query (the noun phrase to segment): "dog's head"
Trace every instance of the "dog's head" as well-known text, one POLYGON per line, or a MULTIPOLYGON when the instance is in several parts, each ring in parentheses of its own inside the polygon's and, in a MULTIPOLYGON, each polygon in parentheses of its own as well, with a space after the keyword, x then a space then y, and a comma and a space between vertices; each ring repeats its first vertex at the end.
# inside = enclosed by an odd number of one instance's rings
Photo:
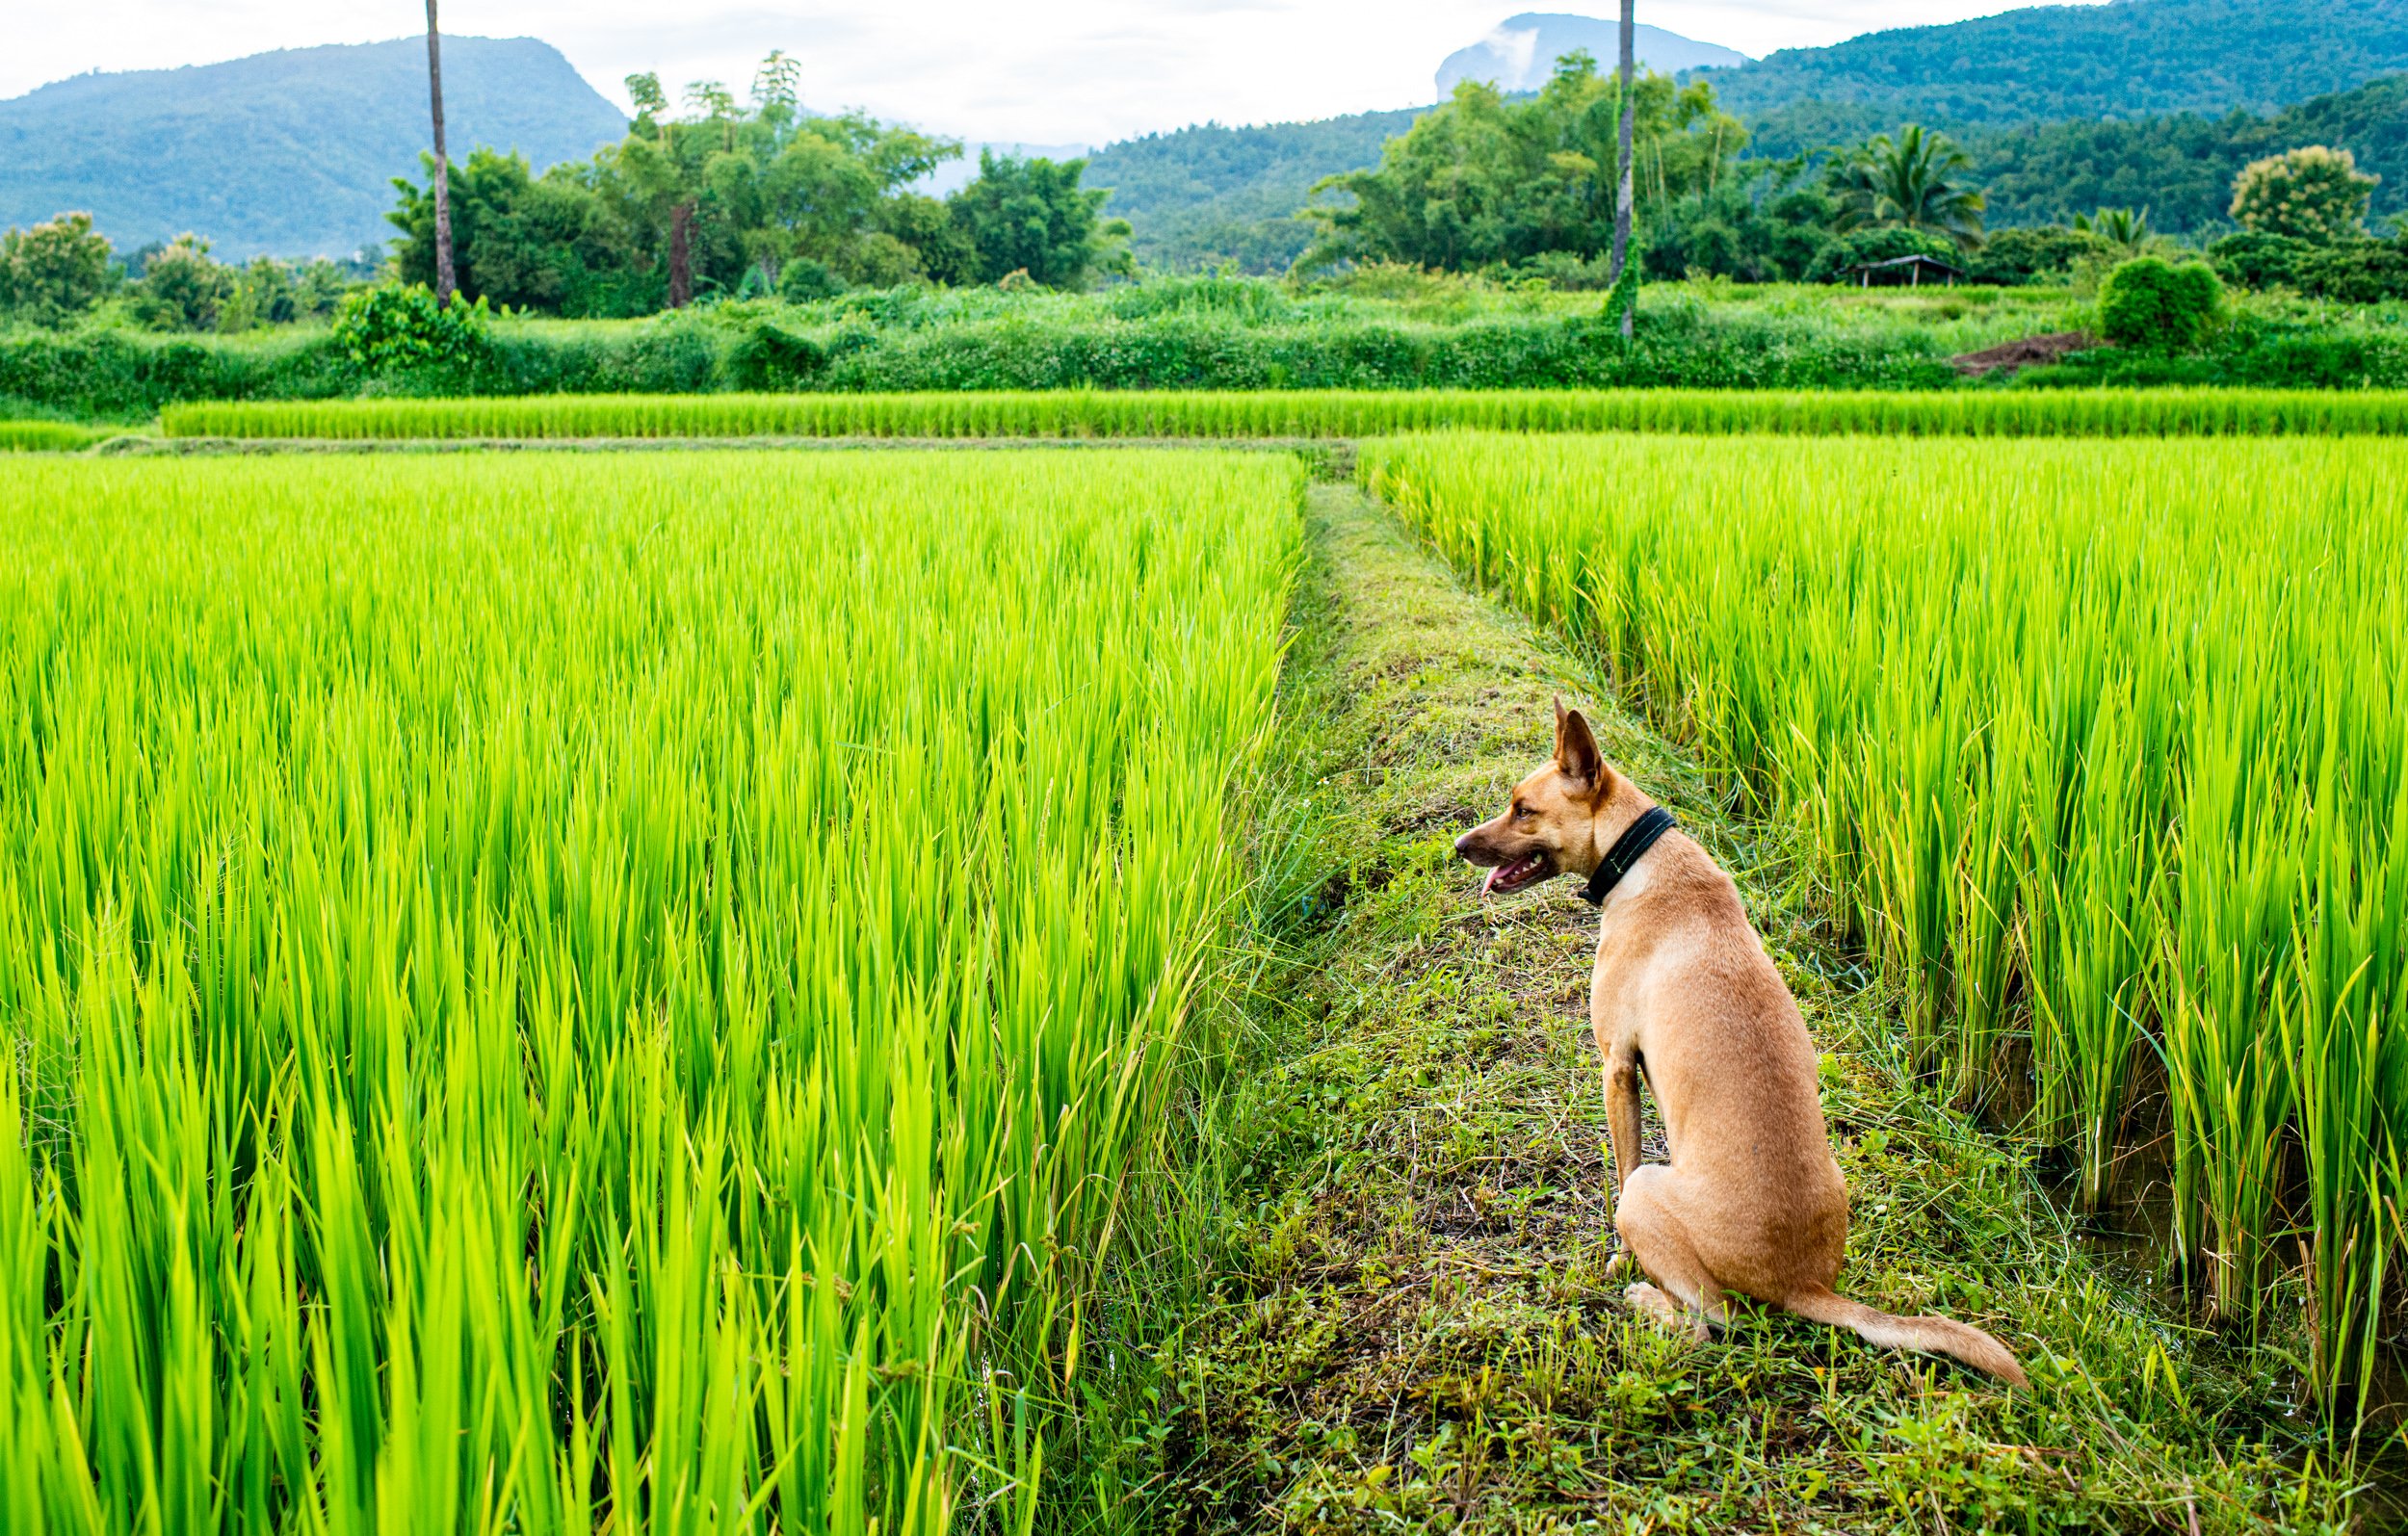
POLYGON ((1595 825, 1612 798, 1617 777, 1603 760, 1590 728, 1579 711, 1567 712, 1556 701, 1556 745, 1553 759, 1519 783, 1505 812, 1459 837, 1454 850, 1473 865, 1489 869, 1481 892, 1492 896, 1523 889, 1560 874, 1589 875, 1597 865, 1595 825))

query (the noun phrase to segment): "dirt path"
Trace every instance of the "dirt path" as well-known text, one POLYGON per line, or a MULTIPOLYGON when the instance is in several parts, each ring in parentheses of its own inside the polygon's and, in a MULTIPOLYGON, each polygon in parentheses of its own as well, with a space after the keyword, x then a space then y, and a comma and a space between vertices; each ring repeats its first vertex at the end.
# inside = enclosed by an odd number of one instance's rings
POLYGON ((1416 550, 1393 520, 1351 488, 1321 486, 1288 705, 1316 784, 1327 878, 1270 997, 1285 1046, 1241 1113, 1217 1295, 1167 1360, 1168 1523, 1191 1530, 1930 1530, 2313 1528, 2335 1513, 2327 1487, 2244 1441, 2279 1432, 2277 1384, 2113 1285, 2072 1242, 2013 1149, 1929 1105, 1891 1048, 1893 1007, 1819 931, 1812 895, 1773 837, 1733 822, 1695 766, 1607 699, 1576 661, 1416 550), (1612 1248, 1605 1125, 1584 1004, 1594 917, 1565 881, 1532 897, 1483 903, 1448 845, 1548 750, 1551 692, 1592 708, 1608 750, 1732 868, 1824 1052, 1824 1099, 1856 1203, 1845 1289, 1893 1311, 1939 1310, 1990 1327, 2025 1356, 2037 1390, 2018 1398, 1949 1365, 1881 1351, 1789 1317, 1749 1316, 1710 1345, 1679 1342, 1633 1316, 1601 1271, 1612 1248))

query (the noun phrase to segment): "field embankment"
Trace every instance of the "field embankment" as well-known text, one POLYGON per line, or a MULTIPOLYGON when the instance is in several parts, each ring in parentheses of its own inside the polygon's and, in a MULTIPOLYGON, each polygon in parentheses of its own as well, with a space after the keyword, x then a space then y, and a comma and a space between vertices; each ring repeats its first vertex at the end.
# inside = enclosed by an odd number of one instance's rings
POLYGON ((1079 1467, 1096 1382, 1132 1347, 1098 1327, 1109 1287, 1141 1284, 1133 1192, 1176 1136, 1173 1107, 1218 1054, 1201 999, 1242 885, 1232 792, 1269 730, 1302 472, 1275 456, 696 456, 0 463, 0 1525, 13 1531, 765 1528, 940 1534, 984 1522, 1028 1530, 1049 1471, 1079 1467))
POLYGON ((1557 432, 1869 434, 1918 436, 2130 436, 2408 433, 2408 392, 2328 393, 2304 391, 2170 389, 1925 393, 1630 390, 1183 392, 1070 391, 878 395, 558 396, 532 398, 205 404, 170 406, 161 419, 170 437, 338 440, 706 437, 1358 437, 1440 427, 1557 432))
POLYGON ((2279 1361, 2186 1324, 2160 1302, 2120 1284, 2061 1221, 2020 1149, 1936 1106, 1900 1036, 1901 993, 1858 968, 1793 834, 1730 815, 1718 776, 1647 727, 1562 642, 1462 586, 1387 515, 1348 489, 1319 490, 1303 625, 1282 690, 1328 871, 1269 991, 1289 1050, 1250 1089, 1222 1159, 1233 1175, 1217 1295, 1164 1355, 1163 1428, 1172 1452, 1168 1527, 1207 1532, 1550 1529, 1765 1530, 2319 1530, 2343 1509, 2337 1483, 2291 1464, 2316 1431, 2285 1412, 2279 1361), (1599 1070, 1585 1011, 1596 918, 1565 882, 1516 900, 1485 900, 1449 845, 1548 749, 1554 692, 1595 711, 1608 749, 1732 870, 1823 1052, 1822 1089, 1855 1210, 1844 1287, 1878 1305, 1977 1318, 2022 1350, 2036 1390, 2015 1395, 1945 1363, 1884 1351, 1799 1319, 1750 1313, 1711 1346, 1690 1346, 1631 1314, 1603 1269, 1614 1244, 1599 1070))
POLYGON ((2373 1384, 2408 1245, 2408 549, 2398 538, 2408 448, 2373 441, 2138 444, 1747 441, 1703 456, 1662 440, 1433 435, 1368 446, 1364 475, 1473 579, 1598 653, 1757 813, 1797 832, 1845 925, 1903 995, 1913 1055, 1946 1094, 2029 1133, 2069 1170, 2078 1205, 2109 1211, 2141 1195, 2143 1152, 2163 1154, 2177 1253, 2212 1319, 2242 1336, 2277 1336, 2305 1318, 2308 1394, 2343 1425, 2373 1384))

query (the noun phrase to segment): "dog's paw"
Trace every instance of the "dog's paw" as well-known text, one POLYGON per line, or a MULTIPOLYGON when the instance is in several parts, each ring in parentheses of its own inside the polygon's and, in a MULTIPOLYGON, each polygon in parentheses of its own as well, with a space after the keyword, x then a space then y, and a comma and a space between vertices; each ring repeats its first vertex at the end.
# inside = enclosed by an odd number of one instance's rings
POLYGON ((1703 1342, 1710 1337, 1708 1321, 1704 1315, 1688 1310, 1650 1283, 1640 1281, 1626 1288, 1625 1295, 1635 1312, 1640 1313, 1666 1329, 1703 1342))
POLYGON ((1633 1262, 1630 1250, 1626 1247, 1620 1247, 1612 1254, 1604 1266, 1603 1279, 1609 1283, 1618 1280, 1630 1271, 1633 1262))

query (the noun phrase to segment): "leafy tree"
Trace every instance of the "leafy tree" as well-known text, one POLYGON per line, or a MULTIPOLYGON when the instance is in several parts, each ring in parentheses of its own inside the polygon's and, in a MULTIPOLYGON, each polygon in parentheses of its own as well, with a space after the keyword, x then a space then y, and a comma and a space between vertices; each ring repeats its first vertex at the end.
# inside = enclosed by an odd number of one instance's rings
MULTIPOLYGON (((1384 146, 1379 167, 1325 178, 1315 191, 1351 195, 1351 204, 1326 202, 1304 211, 1322 232, 1297 262, 1303 270, 1348 261, 1396 261, 1456 272, 1518 264, 1557 251, 1589 259, 1610 250, 1614 227, 1619 82, 1599 76, 1590 55, 1566 54, 1545 88, 1530 98, 1509 99, 1483 82, 1462 81, 1452 98, 1384 146)), ((1682 198, 1716 189, 1746 141, 1745 129, 1715 108, 1710 84, 1677 87, 1665 76, 1649 74, 1634 84, 1635 190, 1640 226, 1682 198)))
POLYGON ((2311 144, 2250 163, 2238 175, 2230 213, 2245 229, 2328 244, 2363 234, 2365 217, 2377 178, 2358 172, 2351 150, 2311 144))
POLYGON ((2096 236, 2099 240, 2130 255, 2142 254, 2158 243, 2159 238, 2151 228, 2148 209, 2144 207, 2136 211, 2129 207, 2100 207, 2094 214, 2076 214, 2071 226, 2074 231, 2096 236))
MULTIPOLYGON (((641 314, 697 296, 773 292, 784 264, 806 259, 845 281, 893 283, 955 266, 958 243, 943 206, 905 190, 959 146, 856 114, 811 117, 797 104, 795 61, 772 53, 754 81, 749 109, 714 81, 688 88, 689 116, 675 119, 656 76, 631 76, 627 88, 640 110, 627 137, 586 162, 559 165, 537 179, 518 158, 482 150, 451 168, 450 192, 461 293, 505 304, 579 316, 641 314)), ((432 201, 424 188, 400 180, 398 270, 406 281, 432 281, 432 201)))
POLYGON ((456 292, 448 302, 438 301, 430 288, 417 284, 368 287, 349 297, 340 307, 333 325, 333 339, 359 365, 379 374, 432 369, 458 372, 475 368, 485 355, 487 306, 483 299, 472 304, 456 292))
POLYGON ((2099 302, 2100 327, 2106 339, 2119 346, 2149 351, 2195 351, 2212 327, 2222 310, 2223 289, 2212 268, 2201 262, 2169 263, 2158 256, 2141 256, 2115 267, 2102 286, 2099 302))
POLYGON ((1730 177, 1712 190, 1688 195, 1661 212, 1652 224, 1644 263, 1649 275, 1667 280, 1697 273, 1727 276, 1749 282, 1802 280, 1833 239, 1829 229, 1837 211, 1829 192, 1818 181, 1804 180, 1804 157, 1796 157, 1751 178, 1730 177))
POLYGON ((2208 247, 2208 258, 2224 280, 2248 289, 2261 290, 2281 286, 2299 287, 2299 267, 2317 247, 2311 243, 2289 235, 2248 231, 2220 238, 2208 247))
POLYGON ((156 330, 211 330, 217 326, 222 308, 236 285, 233 272, 209 256, 210 243, 187 232, 147 257, 141 279, 131 287, 129 307, 137 322, 156 330))
POLYGON ((2408 299, 2408 251, 2390 242, 2361 240, 2310 247, 2295 268, 2296 283, 2305 294, 2345 302, 2369 303, 2408 299))
POLYGON ((1910 124, 1894 140, 1888 135, 1876 136, 1833 168, 1833 185, 1840 205, 1836 225, 1842 232, 1880 225, 1894 225, 1945 237, 1961 249, 1972 250, 1980 245, 1985 203, 1982 194, 1965 186, 1955 173, 1970 168, 1970 158, 1945 135, 1910 124))
POLYGON ((0 317, 13 317, 39 325, 57 325, 92 308, 112 287, 111 244, 93 230, 90 213, 65 213, 26 229, 12 228, 0 237, 0 317))
POLYGON ((1126 269, 1127 223, 1097 217, 1110 192, 1081 187, 1085 159, 1061 162, 1003 156, 982 150, 980 176, 947 199, 952 220, 963 240, 970 266, 965 275, 975 281, 997 282, 1017 272, 1035 283, 1057 289, 1080 289, 1097 270, 1126 269))
POLYGON ((1976 278, 2011 284, 2028 283, 2044 278, 2068 276, 2085 263, 2102 261, 2118 249, 2096 231, 2055 225, 2002 229, 1988 234, 1980 250, 1971 257, 1967 269, 1976 278))

